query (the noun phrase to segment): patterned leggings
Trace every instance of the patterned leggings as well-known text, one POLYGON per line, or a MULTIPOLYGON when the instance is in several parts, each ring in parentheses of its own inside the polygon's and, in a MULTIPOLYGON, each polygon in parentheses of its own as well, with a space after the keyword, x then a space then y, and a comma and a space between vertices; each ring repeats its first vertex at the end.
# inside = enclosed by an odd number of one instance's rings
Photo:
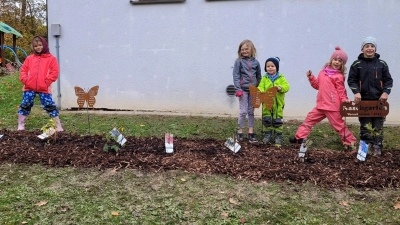
POLYGON ((37 94, 39 95, 41 104, 42 104, 43 108, 52 118, 57 116, 59 115, 59 111, 58 111, 55 103, 52 99, 52 94, 30 91, 24 91, 23 93, 22 102, 18 111, 18 115, 19 114, 26 116, 30 114, 32 106, 34 105, 34 100, 37 94))

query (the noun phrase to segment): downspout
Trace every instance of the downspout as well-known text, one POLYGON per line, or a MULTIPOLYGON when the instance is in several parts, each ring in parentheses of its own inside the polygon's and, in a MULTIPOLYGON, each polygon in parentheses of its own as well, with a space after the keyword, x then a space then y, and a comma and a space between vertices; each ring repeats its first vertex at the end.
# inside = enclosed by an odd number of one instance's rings
POLYGON ((51 31, 56 40, 56 56, 59 68, 59 72, 57 82, 57 87, 58 95, 57 93, 58 101, 57 107, 60 111, 61 107, 61 93, 60 80, 61 80, 60 73, 61 75, 60 68, 60 64, 59 47, 60 49, 59 42, 59 38, 61 34, 61 28, 60 24, 51 24, 51 31))
POLYGON ((59 37, 58 35, 54 37, 56 37, 56 56, 59 68, 59 73, 57 81, 57 89, 58 93, 57 98, 58 96, 58 102, 57 106, 60 111, 61 109, 61 96, 60 79, 61 79, 60 74, 61 74, 60 72, 60 68, 59 51, 59 37))

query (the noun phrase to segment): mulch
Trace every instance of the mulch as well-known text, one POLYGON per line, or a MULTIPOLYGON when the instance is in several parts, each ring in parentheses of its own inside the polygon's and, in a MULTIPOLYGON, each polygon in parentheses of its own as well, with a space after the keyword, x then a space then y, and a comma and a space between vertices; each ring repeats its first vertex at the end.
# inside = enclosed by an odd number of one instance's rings
POLYGON ((314 144, 309 150, 309 156, 304 162, 298 159, 298 149, 293 146, 285 146, 278 148, 262 144, 256 145, 246 142, 240 143, 242 147, 236 154, 224 146, 224 141, 212 139, 193 139, 174 137, 174 153, 165 153, 164 137, 154 137, 144 138, 128 136, 126 144, 116 152, 111 149, 107 152, 103 149, 106 144, 110 146, 117 143, 112 140, 108 140, 102 135, 80 135, 67 132, 58 133, 56 141, 50 139, 42 140, 37 137, 41 131, 19 131, 1 130, 0 134, 4 135, 0 140, 0 163, 37 164, 52 167, 71 167, 104 169, 111 168, 130 168, 153 172, 172 170, 182 170, 202 174, 225 174, 238 179, 245 179, 257 182, 269 181, 282 182, 289 182, 293 184, 302 184, 308 182, 327 189, 340 189, 353 188, 363 190, 377 190, 385 188, 398 188, 400 184, 400 150, 384 150, 382 156, 378 157, 368 155, 366 162, 361 162, 356 159, 356 152, 344 152, 324 149, 320 149, 314 144))

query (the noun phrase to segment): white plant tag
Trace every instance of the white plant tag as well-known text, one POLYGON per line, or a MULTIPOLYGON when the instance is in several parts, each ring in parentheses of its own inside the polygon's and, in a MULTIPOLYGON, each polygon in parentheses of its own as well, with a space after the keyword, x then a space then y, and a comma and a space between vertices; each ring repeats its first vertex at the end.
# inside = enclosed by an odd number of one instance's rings
POLYGON ((302 143, 300 147, 299 154, 299 158, 304 158, 305 156, 309 146, 313 143, 312 140, 306 139, 307 138, 303 139, 302 143))
POLYGON ((53 135, 56 131, 54 128, 49 128, 48 130, 40 135, 38 135, 38 138, 42 139, 42 140, 47 138, 53 135))
POLYGON ((126 139, 118 130, 117 128, 113 128, 110 132, 111 136, 116 137, 117 137, 117 138, 116 142, 122 146, 126 143, 127 140, 126 139))
POLYGON ((0 139, 1 138, 5 135, 0 135, 0 139))
POLYGON ((236 153, 240 150, 241 146, 236 142, 235 142, 233 138, 228 138, 226 142, 225 141, 225 146, 235 153, 236 153))
POLYGON ((305 156, 306 151, 307 153, 307 145, 306 147, 305 143, 302 143, 300 147, 299 154, 299 158, 304 158, 305 156))
POLYGON ((364 141, 362 140, 360 140, 359 147, 357 155, 357 159, 361 161, 365 161, 366 157, 367 157, 369 145, 364 141))
POLYGON ((166 133, 165 136, 165 143, 166 153, 173 153, 173 134, 166 133))

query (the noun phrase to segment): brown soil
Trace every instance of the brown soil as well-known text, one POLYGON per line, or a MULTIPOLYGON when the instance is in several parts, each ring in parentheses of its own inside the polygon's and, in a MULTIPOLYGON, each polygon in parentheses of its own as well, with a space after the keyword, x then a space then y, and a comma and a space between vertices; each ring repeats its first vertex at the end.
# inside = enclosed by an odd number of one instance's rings
POLYGON ((0 163, 40 164, 53 167, 66 167, 66 166, 103 169, 108 168, 133 168, 153 172, 179 169, 195 173, 202 173, 225 174, 240 179, 246 179, 258 182, 263 181, 290 182, 294 184, 309 182, 328 189, 343 189, 352 187, 358 189, 365 190, 400 187, 400 151, 392 150, 386 150, 381 157, 368 156, 367 161, 359 162, 356 158, 356 152, 343 152, 317 149, 312 146, 309 150, 309 157, 304 163, 297 158, 298 149, 291 146, 285 146, 280 149, 265 145, 253 145, 247 142, 241 143, 242 148, 239 152, 234 153, 224 146, 224 141, 209 139, 196 139, 174 138, 174 153, 169 154, 165 152, 164 138, 146 138, 126 137, 127 143, 117 152, 111 151, 107 152, 103 151, 104 144, 115 145, 114 140, 107 142, 103 136, 97 135, 89 135, 83 136, 64 132, 58 133, 56 143, 46 140, 42 140, 37 137, 41 132, 0 130, 0 134, 4 135, 0 140, 0 163))

